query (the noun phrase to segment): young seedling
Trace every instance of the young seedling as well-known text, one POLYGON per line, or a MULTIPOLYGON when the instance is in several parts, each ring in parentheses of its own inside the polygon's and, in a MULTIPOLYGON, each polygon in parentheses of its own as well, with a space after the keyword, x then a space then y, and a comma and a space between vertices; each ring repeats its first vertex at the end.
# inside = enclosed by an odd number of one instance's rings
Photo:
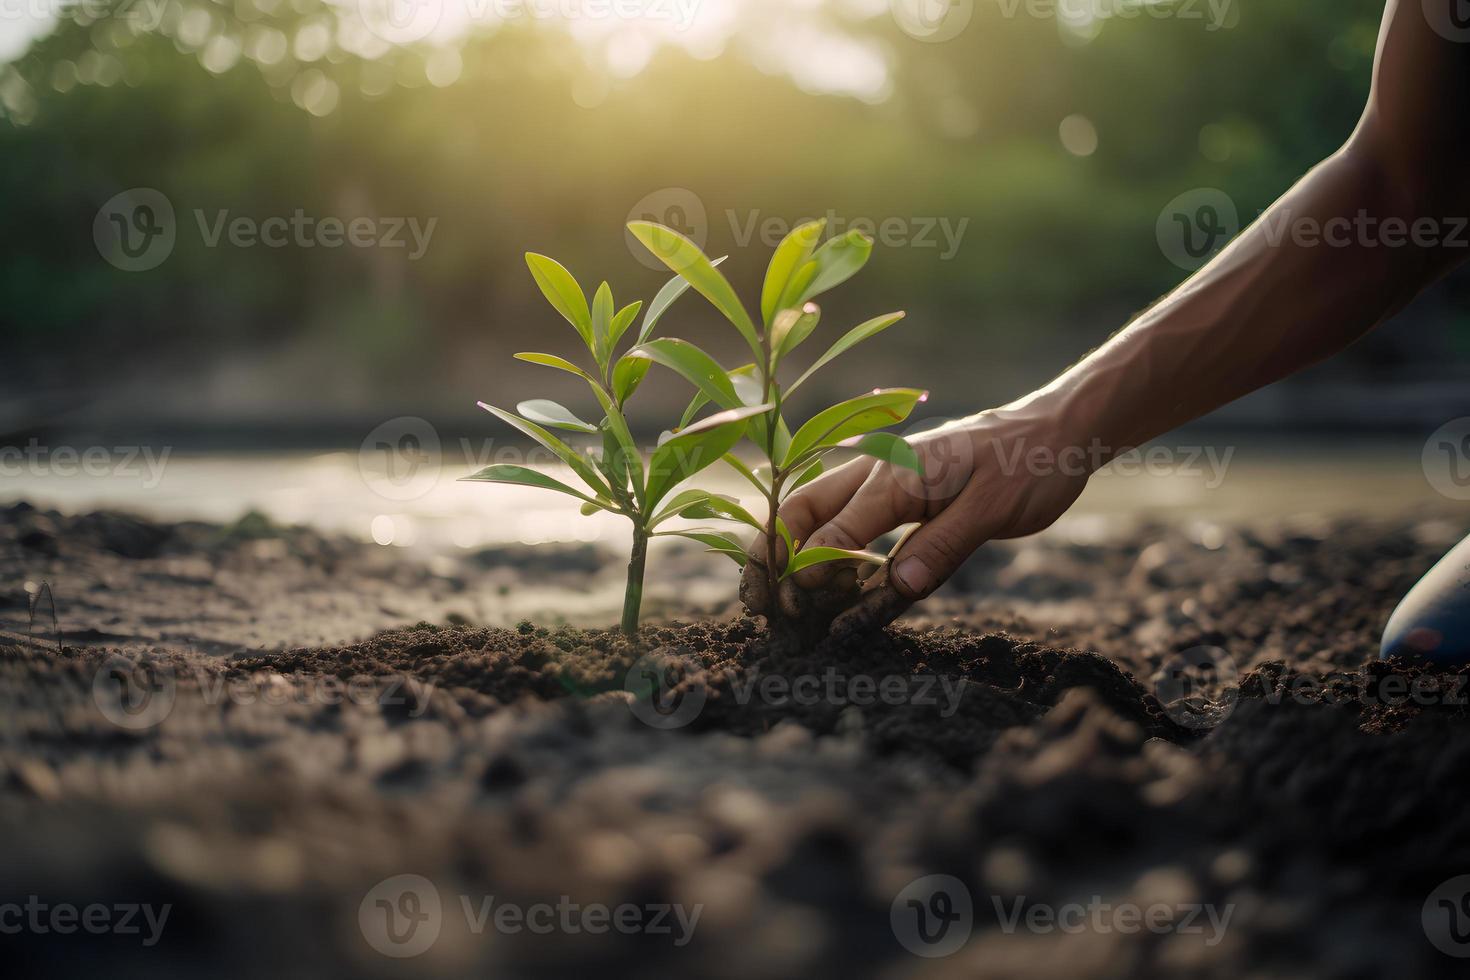
MULTIPOLYGON (((634 526, 621 626, 626 635, 636 636, 642 596, 648 543, 659 525, 676 516, 714 517, 714 512, 699 506, 709 495, 680 494, 666 499, 677 484, 726 455, 744 435, 746 420, 770 410, 771 405, 734 405, 662 439, 647 459, 636 445, 627 422, 626 405, 649 371, 648 359, 613 353, 642 308, 641 300, 617 309, 610 286, 603 281, 589 305, 585 293, 569 271, 547 256, 528 252, 526 259, 534 280, 550 304, 572 325, 590 354, 593 366, 589 371, 558 355, 533 352, 516 353, 516 358, 573 374, 587 382, 604 416, 597 425, 588 423, 557 402, 542 398, 519 402, 516 414, 482 402, 478 405, 539 443, 559 459, 586 487, 585 492, 537 470, 510 464, 490 465, 465 480, 506 483, 552 490, 581 499, 584 516, 604 511, 627 517, 634 526), (600 438, 601 454, 580 452, 549 431, 549 427, 600 438)), ((676 276, 655 295, 637 331, 635 345, 647 344, 660 317, 690 284, 676 276)))
MULTIPOLYGON (((781 383, 778 373, 784 361, 815 331, 821 312, 812 299, 850 278, 868 261, 872 240, 855 231, 818 244, 826 222, 818 220, 797 226, 776 248, 765 275, 760 302, 761 326, 759 330, 725 278, 693 242, 667 227, 640 220, 627 225, 632 234, 707 299, 731 322, 750 348, 754 360, 728 372, 697 346, 674 337, 639 342, 626 356, 656 362, 678 372, 698 389, 683 418, 686 423, 706 402, 726 411, 760 410, 748 419, 747 432, 766 461, 752 469, 731 453, 723 458, 767 500, 767 514, 763 521, 723 498, 709 497, 702 505, 723 518, 750 525, 764 534, 764 565, 772 607, 781 580, 803 569, 832 561, 885 562, 883 554, 826 547, 802 548, 777 513, 784 497, 822 473, 824 456, 838 449, 852 449, 923 474, 916 452, 899 435, 873 431, 905 420, 927 393, 913 388, 878 389, 820 411, 792 433, 782 413, 790 396, 831 360, 900 320, 903 312, 889 313, 864 322, 845 333, 788 386, 781 383), (784 543, 786 559, 782 566, 779 548, 784 543)), ((700 539, 743 566, 750 557, 737 537, 711 530, 700 539)))

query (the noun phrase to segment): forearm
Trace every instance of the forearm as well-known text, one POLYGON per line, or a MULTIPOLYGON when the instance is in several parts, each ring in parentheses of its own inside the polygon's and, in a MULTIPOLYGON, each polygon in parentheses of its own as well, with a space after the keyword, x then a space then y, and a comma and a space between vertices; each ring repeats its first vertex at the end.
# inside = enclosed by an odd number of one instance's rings
POLYGON ((1385 320, 1464 255, 1467 232, 1446 213, 1435 213, 1446 201, 1405 191, 1367 151, 1349 148, 1326 161, 1295 186, 1208 265, 1142 316, 1051 384, 1007 409, 1030 414, 1037 410, 1061 421, 1068 441, 1103 447, 1107 456, 1126 450, 1337 352, 1385 320), (1442 242, 1456 233, 1461 247, 1442 242))

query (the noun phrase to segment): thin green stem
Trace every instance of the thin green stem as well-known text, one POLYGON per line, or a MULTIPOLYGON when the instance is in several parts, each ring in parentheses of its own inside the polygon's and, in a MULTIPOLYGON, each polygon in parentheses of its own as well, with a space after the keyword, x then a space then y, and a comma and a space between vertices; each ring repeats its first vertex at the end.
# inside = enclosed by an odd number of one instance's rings
POLYGON ((643 525, 635 521, 634 526, 634 539, 628 567, 627 582, 620 629, 630 638, 637 637, 640 610, 643 591, 646 557, 649 533, 643 525))
POLYGON ((762 355, 761 368, 763 389, 774 405, 767 422, 766 456, 771 468, 771 485, 767 493, 768 511, 766 534, 766 563, 767 591, 769 607, 768 620, 773 625, 781 615, 778 594, 780 579, 777 548, 778 538, 777 526, 780 488, 783 475, 775 457, 775 440, 781 414, 781 395, 773 364, 774 356, 771 332, 768 327, 762 336, 762 355))

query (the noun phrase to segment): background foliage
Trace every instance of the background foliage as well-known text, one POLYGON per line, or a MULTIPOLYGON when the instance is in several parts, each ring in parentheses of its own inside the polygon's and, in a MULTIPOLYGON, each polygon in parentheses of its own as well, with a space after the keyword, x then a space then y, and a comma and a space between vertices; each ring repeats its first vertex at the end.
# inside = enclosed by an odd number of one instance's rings
MULTIPOLYGON (((1108 17, 1078 28, 982 0, 959 37, 933 44, 907 37, 883 5, 754 5, 714 43, 645 45, 630 73, 626 42, 531 19, 398 48, 350 30, 351 11, 313 1, 171 3, 156 26, 120 11, 89 18, 75 11, 0 74, 0 281, 0 325, 13 366, 8 422, 24 426, 52 408, 217 422, 343 419, 397 404, 450 408, 467 416, 514 352, 555 330, 519 258, 528 249, 558 256, 584 280, 610 279, 620 297, 648 299, 664 277, 637 261, 621 229, 638 201, 669 186, 693 191, 707 212, 707 252, 732 255, 724 269, 744 296, 756 291, 771 242, 740 237, 752 220, 815 217, 968 220, 953 258, 940 247, 880 247, 866 273, 827 310, 823 322, 845 330, 863 310, 907 308, 906 343, 865 353, 823 398, 878 381, 931 387, 938 404, 966 410, 1012 396, 1059 370, 1184 276, 1159 250, 1154 225, 1167 201, 1194 187, 1223 188, 1249 218, 1346 138, 1366 95, 1381 0, 1239 0, 1223 30, 1186 17, 1108 17), (401 250, 205 246, 193 213, 267 216, 436 218, 429 251, 415 262, 401 250), (121 189, 158 188, 178 213, 178 244, 166 263, 146 273, 122 272, 101 260, 91 234, 96 209, 121 189), (799 25, 878 63, 845 92, 802 71, 844 61, 816 43, 779 45, 799 25), (1083 116, 1097 132, 1096 151, 1082 156, 1065 148, 1058 129, 1071 116, 1083 116)), ((1442 376, 1465 361, 1464 289, 1453 284, 1424 299, 1407 320, 1331 365, 1328 377, 1386 381, 1442 376)), ((687 304, 674 331, 728 355, 738 343, 701 304, 687 304)), ((506 403, 525 394, 511 371, 494 397, 506 403)))

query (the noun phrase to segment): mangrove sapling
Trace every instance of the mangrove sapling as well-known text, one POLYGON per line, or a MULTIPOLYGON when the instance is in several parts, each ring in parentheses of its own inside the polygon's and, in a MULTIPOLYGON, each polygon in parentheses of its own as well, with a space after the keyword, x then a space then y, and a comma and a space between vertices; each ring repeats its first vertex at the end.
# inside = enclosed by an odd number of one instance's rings
MULTIPOLYGON (((525 256, 534 280, 550 304, 570 323, 591 355, 593 368, 589 371, 558 355, 534 352, 516 353, 516 358, 573 374, 587 382, 604 416, 595 426, 555 401, 540 398, 519 402, 516 414, 482 402, 478 405, 539 443, 565 464, 586 487, 581 490, 528 466, 493 464, 464 479, 539 487, 579 498, 584 516, 603 511, 628 517, 634 527, 621 625, 627 636, 636 635, 642 597, 648 542, 662 523, 676 516, 713 517, 716 513, 703 505, 712 495, 669 494, 681 481, 725 456, 744 435, 746 420, 771 410, 769 405, 732 405, 663 439, 646 459, 634 441, 627 420, 626 405, 645 379, 651 363, 645 358, 613 353, 642 308, 641 300, 617 309, 610 286, 603 281, 589 305, 585 293, 569 271, 547 256, 530 253, 525 256), (600 438, 601 453, 583 453, 551 433, 552 428, 600 438)), ((660 317, 688 286, 688 281, 676 276, 655 295, 636 335, 635 346, 648 343, 660 317)))
MULTIPOLYGON (((703 508, 761 531, 772 626, 782 617, 776 598, 781 580, 803 569, 835 560, 882 564, 887 558, 875 552, 824 547, 801 547, 777 512, 785 497, 821 473, 825 456, 837 449, 851 449, 924 474, 916 452, 901 436, 874 430, 905 420, 927 393, 913 388, 878 389, 822 410, 792 432, 782 414, 790 396, 819 370, 843 353, 903 318, 902 311, 875 317, 847 331, 788 386, 778 376, 784 361, 815 331, 821 312, 812 299, 850 278, 868 261, 872 240, 855 231, 817 245, 826 222, 818 220, 798 226, 778 245, 768 265, 759 301, 762 327, 758 329, 726 279, 694 243, 667 227, 642 220, 628 224, 631 233, 706 298, 731 322, 750 348, 753 361, 728 372, 698 346, 672 337, 641 341, 625 356, 657 362, 679 373, 698 389, 684 417, 687 422, 707 402, 727 411, 759 410, 748 419, 746 431, 765 461, 753 469, 731 453, 723 458, 758 490, 767 503, 765 520, 759 520, 737 505, 711 495, 703 508)), ((711 530, 700 539, 743 565, 752 557, 736 536, 711 530)))

